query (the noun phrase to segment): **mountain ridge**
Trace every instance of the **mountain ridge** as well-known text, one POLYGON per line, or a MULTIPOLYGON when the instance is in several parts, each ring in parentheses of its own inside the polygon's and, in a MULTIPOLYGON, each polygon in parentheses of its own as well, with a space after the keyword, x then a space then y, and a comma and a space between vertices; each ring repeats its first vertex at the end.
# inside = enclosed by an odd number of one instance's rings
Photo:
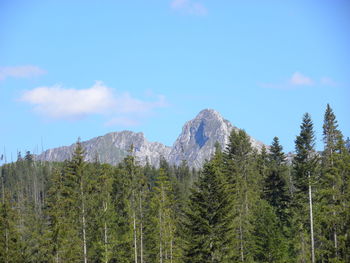
MULTIPOLYGON (((190 167, 199 168, 211 157, 215 150, 215 143, 218 142, 223 149, 228 144, 228 137, 232 130, 240 130, 222 117, 220 113, 212 109, 207 108, 200 111, 194 119, 188 121, 183 125, 181 133, 171 147, 158 142, 152 142, 148 141, 142 132, 134 132, 126 130, 118 132, 111 132, 101 136, 95 137, 82 143, 86 153, 86 161, 91 162, 97 160, 102 163, 108 163, 114 165, 118 164, 128 153, 132 144, 134 148, 134 154, 138 162, 142 165, 150 164, 158 168, 160 159, 163 158, 171 164, 178 165, 185 159, 190 167)), ((75 143, 69 146, 63 146, 47 150, 35 157, 39 160, 48 161, 63 161, 70 158, 74 150, 75 143)), ((251 137, 250 138, 253 147, 260 151, 264 144, 251 137)))

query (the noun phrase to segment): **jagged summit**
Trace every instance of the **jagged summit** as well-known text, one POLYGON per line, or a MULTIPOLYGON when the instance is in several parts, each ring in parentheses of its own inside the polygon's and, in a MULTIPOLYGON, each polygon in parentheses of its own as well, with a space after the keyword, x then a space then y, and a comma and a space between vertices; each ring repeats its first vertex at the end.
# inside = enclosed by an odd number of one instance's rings
MULTIPOLYGON (((97 155, 101 163, 117 164, 127 155, 132 143, 135 150, 135 156, 141 165, 148 163, 158 167, 160 158, 164 158, 171 164, 179 165, 184 159, 190 167, 201 168, 206 159, 210 159, 215 150, 215 143, 217 142, 224 148, 228 141, 229 135, 233 129, 238 129, 220 115, 220 113, 212 109, 202 109, 195 118, 185 123, 180 134, 171 148, 158 142, 149 142, 141 131, 137 133, 130 131, 112 132, 102 136, 96 137, 82 143, 86 150, 86 160, 91 161, 95 160, 97 155)), ((70 146, 65 146, 47 150, 37 157, 39 160, 56 161, 63 161, 70 158, 74 149, 74 143, 70 146)), ((251 138, 251 142, 254 147, 260 150, 263 144, 251 138)))
POLYGON ((210 109, 204 109, 193 119, 185 123, 181 133, 173 146, 169 158, 169 163, 180 164, 182 160, 186 160, 190 166, 198 168, 203 164, 206 159, 209 159, 214 152, 216 142, 223 146, 227 143, 227 139, 233 127, 227 120, 223 119, 221 115, 217 111, 210 109))
POLYGON ((213 109, 209 108, 208 108, 201 110, 194 119, 217 119, 224 120, 224 119, 221 114, 217 111, 213 109))

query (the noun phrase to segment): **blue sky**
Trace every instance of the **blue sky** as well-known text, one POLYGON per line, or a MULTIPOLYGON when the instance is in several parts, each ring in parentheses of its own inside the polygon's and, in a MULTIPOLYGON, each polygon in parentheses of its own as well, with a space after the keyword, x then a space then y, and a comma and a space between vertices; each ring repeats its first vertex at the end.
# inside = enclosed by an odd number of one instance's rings
POLYGON ((43 149, 72 144, 80 136, 83 141, 109 132, 125 130, 142 131, 150 141, 157 141, 170 145, 176 140, 185 121, 193 118, 203 108, 214 108, 236 126, 244 129, 255 138, 269 145, 274 136, 278 136, 286 151, 292 151, 303 113, 309 112, 314 120, 318 149, 322 149, 322 125, 324 110, 328 102, 334 110, 344 136, 350 136, 349 106, 350 70, 350 2, 344 0, 300 1, 246 0, 218 1, 200 0, 147 0, 109 1, 105 0, 39 1, 0 0, 0 147, 6 149, 7 158, 15 158, 17 150, 39 152, 43 149))

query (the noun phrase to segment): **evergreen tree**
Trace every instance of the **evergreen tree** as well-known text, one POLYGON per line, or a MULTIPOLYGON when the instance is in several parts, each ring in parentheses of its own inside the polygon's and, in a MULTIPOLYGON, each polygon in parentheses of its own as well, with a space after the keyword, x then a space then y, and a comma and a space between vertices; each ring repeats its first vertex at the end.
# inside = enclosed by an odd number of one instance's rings
POLYGON ((166 174, 164 169, 160 167, 158 175, 155 180, 155 184, 149 197, 149 203, 147 211, 146 220, 147 225, 146 228, 146 236, 147 262, 179 262, 180 256, 180 251, 177 236, 176 238, 177 230, 177 219, 175 213, 175 198, 171 182, 168 174, 166 174))
POLYGON ((125 166, 126 160, 124 160, 115 171, 113 176, 112 191, 111 195, 112 197, 113 210, 115 211, 116 215, 114 224, 116 225, 116 243, 112 247, 112 251, 114 251, 112 259, 112 262, 130 263, 132 261, 134 253, 133 242, 133 229, 131 209, 131 204, 130 200, 132 183, 130 175, 127 171, 125 166))
POLYGON ((320 203, 320 211, 318 218, 322 226, 320 230, 322 233, 320 252, 322 259, 328 261, 340 261, 345 252, 339 252, 344 250, 344 243, 339 244, 339 240, 344 240, 341 231, 341 227, 343 219, 341 216, 344 206, 346 195, 344 191, 344 177, 348 172, 346 157, 347 153, 348 155, 342 133, 338 128, 337 120, 333 111, 328 103, 325 113, 323 128, 323 132, 324 150, 322 156, 322 166, 321 187, 319 195, 320 203))
POLYGON ((13 263, 20 262, 22 258, 20 248, 21 250, 21 245, 20 236, 17 229, 16 223, 18 219, 17 211, 13 207, 13 202, 10 201, 10 195, 4 190, 2 193, 2 199, 0 205, 0 262, 9 263, 13 263))
POLYGON ((189 203, 185 213, 186 217, 184 222, 185 230, 186 245, 184 255, 184 262, 198 263, 213 262, 232 262, 233 235, 232 228, 232 204, 229 198, 229 190, 224 176, 222 167, 223 161, 221 152, 217 150, 213 159, 204 165, 203 171, 196 186, 192 191, 189 199, 189 203))
POLYGON ((144 249, 143 238, 144 220, 143 216, 145 191, 146 183, 146 179, 142 173, 142 169, 137 163, 133 154, 133 146, 131 146, 129 155, 124 160, 120 167, 120 170, 118 175, 114 181, 113 193, 116 197, 114 201, 116 212, 117 210, 118 240, 117 248, 118 250, 117 261, 122 262, 129 262, 131 258, 134 263, 144 262, 144 249))
POLYGON ((50 190, 51 194, 51 205, 48 212, 51 218, 51 223, 54 228, 52 235, 54 247, 55 257, 57 262, 63 261, 76 262, 87 262, 87 242, 86 201, 87 175, 85 170, 84 151, 81 144, 78 139, 74 153, 71 160, 65 163, 64 167, 61 173, 56 172, 55 181, 59 183, 52 185, 50 190))
POLYGON ((278 137, 274 137, 272 144, 270 147, 270 152, 268 156, 269 160, 269 168, 267 174, 264 181, 264 199, 275 209, 276 213, 280 220, 282 224, 286 225, 288 224, 289 216, 290 196, 286 179, 288 170, 286 162, 286 158, 282 150, 283 149, 279 142, 278 137))
POLYGON ((341 199, 341 214, 339 215, 340 219, 339 226, 340 230, 339 239, 339 257, 345 262, 350 262, 350 234, 349 236, 350 230, 350 153, 345 149, 341 149, 340 156, 341 162, 338 163, 342 176, 341 199))
POLYGON ((249 262, 253 260, 254 254, 253 226, 254 216, 254 211, 261 194, 261 189, 259 185, 259 179, 256 167, 256 154, 254 154, 249 137, 244 130, 237 131, 233 130, 229 138, 229 143, 226 149, 225 156, 225 174, 230 186, 230 197, 234 206, 232 211, 233 215, 233 226, 236 236, 233 248, 234 260, 244 262, 249 262))
POLYGON ((257 169, 259 173, 260 177, 262 181, 266 180, 267 177, 269 173, 269 156, 266 148, 264 144, 259 154, 257 154, 257 169))
POLYGON ((51 186, 48 192, 48 197, 46 211, 49 221, 49 242, 46 246, 50 247, 51 253, 52 258, 54 262, 60 262, 62 251, 64 250, 63 246, 64 240, 66 237, 66 233, 64 225, 65 218, 66 214, 62 206, 63 202, 63 187, 64 187, 63 183, 62 172, 56 169, 52 174, 52 181, 51 186))
POLYGON ((313 128, 313 124, 310 115, 307 113, 304 114, 302 123, 300 127, 300 135, 298 135, 295 141, 295 146, 296 154, 293 161, 293 175, 295 191, 293 203, 295 212, 293 225, 295 226, 296 248, 297 258, 303 262, 307 262, 310 258, 313 263, 315 262, 313 224, 312 187, 315 182, 317 161, 318 159, 314 148, 315 146, 315 138, 313 128), (310 218, 306 218, 308 214, 310 218))
POLYGON ((113 207, 112 198, 113 176, 113 169, 110 165, 95 163, 88 165, 92 175, 89 192, 89 205, 88 216, 90 217, 88 228, 91 234, 90 239, 91 246, 89 259, 94 262, 102 262, 107 263, 113 261, 115 252, 113 251, 113 247, 117 242, 117 234, 116 232, 117 226, 115 222, 117 214, 113 207))
POLYGON ((281 230, 280 219, 276 216, 275 209, 269 204, 264 200, 260 200, 255 208, 253 225, 254 225, 253 233, 254 249, 254 262, 289 262, 287 252, 287 248, 286 239, 283 234, 281 230))

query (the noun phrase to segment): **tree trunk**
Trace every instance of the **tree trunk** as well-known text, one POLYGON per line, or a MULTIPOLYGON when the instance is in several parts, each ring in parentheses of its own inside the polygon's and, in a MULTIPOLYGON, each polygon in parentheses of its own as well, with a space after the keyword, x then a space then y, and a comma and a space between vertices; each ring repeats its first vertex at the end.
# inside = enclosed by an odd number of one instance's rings
MULTIPOLYGON (((337 232, 336 225, 334 224, 333 226, 334 230, 334 241, 335 255, 337 259, 338 253, 337 249, 338 251, 337 232)), ((333 182, 332 189, 333 191, 332 198, 334 206, 335 206, 335 194, 334 196, 335 186, 335 179, 333 182)), ((332 169, 334 167, 333 158, 333 151, 331 147, 330 151, 331 165, 332 169)), ((334 220, 336 218, 336 214, 335 207, 334 208, 333 212, 333 216, 334 220)))
MULTIPOLYGON (((337 259, 338 255, 338 248, 337 233, 336 224, 333 225, 334 233, 334 242, 335 256, 337 259)), ((334 207, 333 213, 333 217, 335 220, 336 216, 336 212, 334 207)), ((335 204, 335 198, 334 193, 332 197, 333 198, 334 206, 335 204)), ((333 193, 335 189, 335 186, 333 183, 333 193)))
POLYGON ((140 215, 140 263, 143 263, 143 219, 142 202, 142 191, 140 191, 139 203, 140 215))
MULTIPOLYGON (((2 201, 4 205, 5 203, 5 194, 4 181, 4 177, 2 174, 2 201)), ((1 171, 2 173, 2 170, 1 171)))
POLYGON ((173 240, 171 237, 170 246, 170 263, 174 262, 173 261, 173 240))
POLYGON ((159 232, 160 239, 159 240, 159 251, 160 263, 164 262, 163 261, 162 248, 162 222, 161 207, 159 210, 159 224, 160 222, 159 227, 160 231, 159 232))
POLYGON ((314 244, 314 238, 313 223, 313 219, 312 202, 312 191, 310 177, 310 172, 308 173, 309 181, 309 197, 310 215, 310 222, 311 240, 311 247, 312 263, 315 263, 315 259, 314 244))
POLYGON ((244 262, 244 253, 243 240, 243 236, 242 223, 241 212, 240 214, 240 223, 239 227, 240 241, 240 247, 241 261, 244 262))
POLYGON ((138 261, 137 244, 137 239, 136 222, 136 214, 135 209, 136 211, 135 198, 135 194, 134 189, 132 193, 133 209, 133 224, 134 240, 134 262, 137 263, 138 261))
MULTIPOLYGON (((104 238, 105 254, 105 263, 108 263, 108 238, 107 225, 106 218, 103 220, 105 220, 104 225, 104 238)), ((104 210, 105 214, 106 214, 108 207, 107 208, 107 203, 104 202, 104 210)))
POLYGON ((302 263, 306 263, 306 258, 305 245, 304 234, 303 232, 301 236, 302 252, 302 263))
POLYGON ((82 216, 83 234, 83 249, 84 263, 87 263, 87 253, 86 236, 86 225, 85 210, 84 195, 82 181, 80 185, 81 189, 82 207, 82 216))
POLYGON ((6 251, 5 249, 6 253, 5 262, 8 263, 8 256, 9 252, 8 254, 9 248, 9 239, 8 230, 6 227, 5 233, 5 237, 6 251))
POLYGON ((138 262, 137 247, 137 243, 136 228, 136 219, 135 210, 133 213, 133 220, 134 236, 134 255, 135 259, 134 262, 136 263, 138 262))

